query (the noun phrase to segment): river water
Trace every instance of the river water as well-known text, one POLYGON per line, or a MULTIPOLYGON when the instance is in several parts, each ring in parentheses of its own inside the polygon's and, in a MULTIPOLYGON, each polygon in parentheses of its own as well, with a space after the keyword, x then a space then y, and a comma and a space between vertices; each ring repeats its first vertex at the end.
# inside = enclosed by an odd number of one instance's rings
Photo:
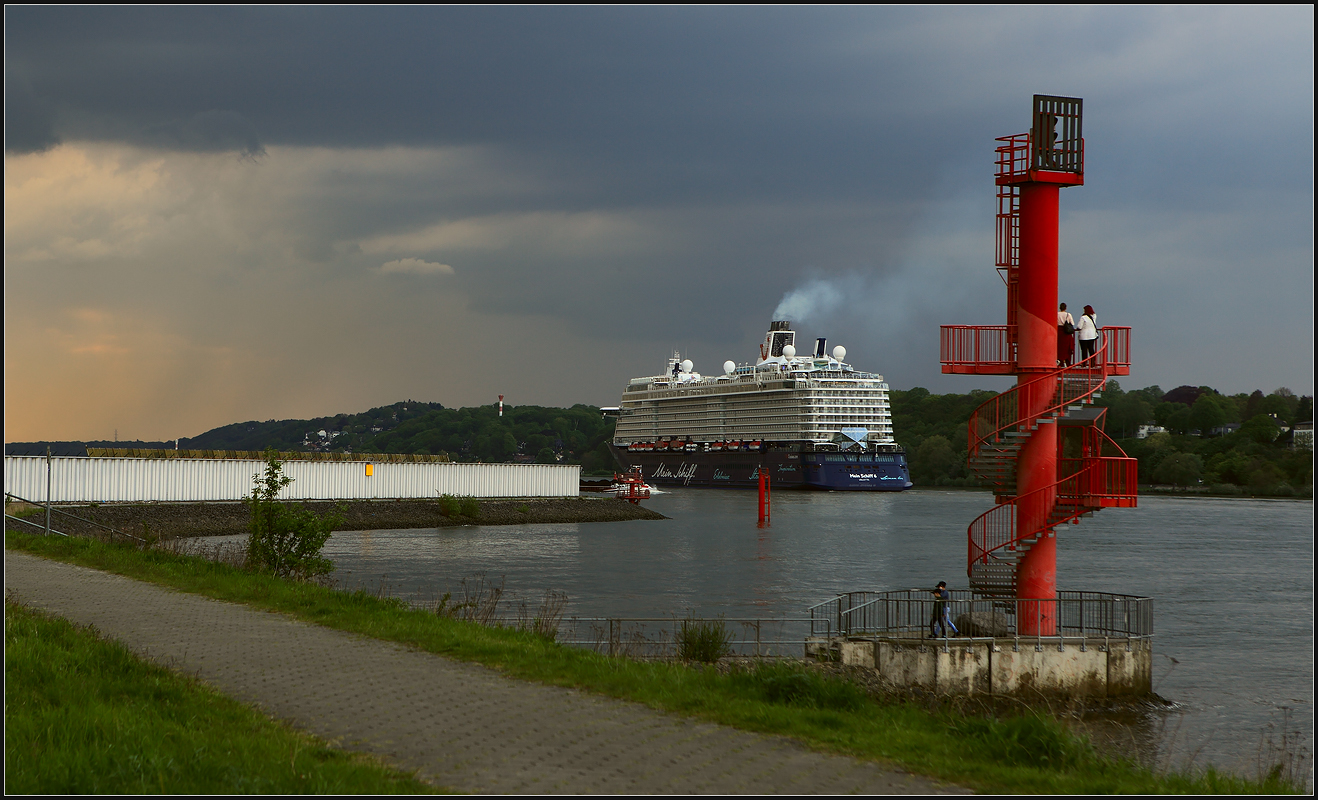
MULTIPOLYGON (((550 589, 568 593, 568 614, 589 617, 660 617, 678 615, 745 617, 803 617, 807 608, 840 592, 925 587, 944 579, 953 587, 965 587, 966 525, 993 502, 983 492, 920 490, 897 493, 776 492, 771 528, 756 527, 756 493, 682 488, 655 496, 646 503, 670 520, 336 533, 325 548, 344 587, 385 585, 390 593, 405 597, 432 596, 477 573, 504 580, 508 589, 529 597, 550 589)), ((1151 712, 1133 738, 1156 742, 1159 760, 1174 766, 1208 763, 1252 773, 1261 742, 1270 733, 1276 738, 1284 713, 1311 751, 1313 728, 1313 503, 1300 501, 1148 497, 1135 509, 1109 509, 1059 531, 1058 588, 1143 595, 1155 598, 1154 691, 1176 704, 1171 711, 1151 712)))

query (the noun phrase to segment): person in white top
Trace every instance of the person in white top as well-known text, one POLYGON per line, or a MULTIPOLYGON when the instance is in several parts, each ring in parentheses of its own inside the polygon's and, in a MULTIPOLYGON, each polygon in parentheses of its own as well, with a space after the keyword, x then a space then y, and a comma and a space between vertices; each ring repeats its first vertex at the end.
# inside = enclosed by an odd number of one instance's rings
POLYGON ((1074 356, 1074 338, 1075 324, 1072 315, 1067 311, 1067 303, 1061 303, 1058 312, 1058 353, 1057 360, 1058 366, 1071 366, 1074 356))
POLYGON ((1099 335, 1096 323, 1096 316, 1092 306, 1086 305, 1079 323, 1076 327, 1076 332, 1080 347, 1082 360, 1089 358, 1095 354, 1099 335))

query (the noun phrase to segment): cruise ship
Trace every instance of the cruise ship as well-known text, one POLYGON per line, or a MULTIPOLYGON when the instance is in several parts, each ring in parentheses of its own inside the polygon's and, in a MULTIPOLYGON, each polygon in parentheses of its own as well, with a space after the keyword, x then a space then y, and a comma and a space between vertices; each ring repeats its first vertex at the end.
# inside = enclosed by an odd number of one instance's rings
POLYGON ((618 417, 611 452, 623 472, 637 466, 651 485, 752 488, 758 485, 759 469, 767 469, 774 488, 809 488, 825 490, 900 491, 912 486, 904 452, 893 437, 887 385, 881 375, 858 371, 845 361, 846 349, 838 345, 829 352, 826 338, 816 339, 812 353, 799 354, 790 321, 773 321, 754 364, 725 361, 722 375, 704 376, 695 371, 692 362, 675 353, 663 374, 630 379, 619 406, 603 410, 618 417))

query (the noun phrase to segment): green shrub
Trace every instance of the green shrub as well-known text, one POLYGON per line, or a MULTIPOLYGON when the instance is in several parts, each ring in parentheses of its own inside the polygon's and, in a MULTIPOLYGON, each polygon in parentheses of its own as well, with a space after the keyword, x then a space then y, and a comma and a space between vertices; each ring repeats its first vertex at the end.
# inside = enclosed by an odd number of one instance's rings
POLYGON ((440 510, 441 514, 447 517, 463 516, 477 519, 480 515, 479 501, 472 497, 459 497, 447 494, 442 494, 439 499, 440 510))
POLYGON ((343 522, 338 514, 321 517, 304 505, 298 506, 277 501, 277 495, 293 480, 284 475, 276 453, 271 449, 266 452, 267 465, 264 474, 253 475, 254 487, 251 497, 245 500, 251 512, 250 531, 247 548, 247 564, 250 569, 283 577, 303 579, 330 573, 334 568, 333 562, 321 555, 321 550, 335 528, 343 522))
POLYGON ((678 625, 676 634, 677 654, 684 661, 712 664, 731 652, 730 645, 732 634, 726 627, 722 618, 712 620, 683 619, 678 625))

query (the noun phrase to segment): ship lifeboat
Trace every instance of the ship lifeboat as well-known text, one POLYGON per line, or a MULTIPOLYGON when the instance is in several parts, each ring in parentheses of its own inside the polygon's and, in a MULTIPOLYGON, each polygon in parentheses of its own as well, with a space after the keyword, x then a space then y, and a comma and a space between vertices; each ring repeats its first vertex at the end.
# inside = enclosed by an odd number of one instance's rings
POLYGON ((720 451, 724 450, 726 446, 724 442, 715 442, 709 445, 709 451, 720 451))
POLYGON ((669 449, 675 451, 681 451, 685 449, 685 443, 681 441, 677 441, 675 440, 669 444, 669 449))
POLYGON ((628 472, 614 475, 614 493, 619 499, 623 499, 635 504, 639 504, 640 500, 649 498, 651 494, 651 488, 644 482, 641 466, 633 466, 628 472))
POLYGON ((739 451, 742 447, 742 443, 738 440, 733 440, 735 441, 728 442, 726 448, 728 450, 735 451, 739 451))
POLYGON ((748 448, 752 451, 759 451, 762 447, 762 442, 758 440, 747 442, 748 448))

